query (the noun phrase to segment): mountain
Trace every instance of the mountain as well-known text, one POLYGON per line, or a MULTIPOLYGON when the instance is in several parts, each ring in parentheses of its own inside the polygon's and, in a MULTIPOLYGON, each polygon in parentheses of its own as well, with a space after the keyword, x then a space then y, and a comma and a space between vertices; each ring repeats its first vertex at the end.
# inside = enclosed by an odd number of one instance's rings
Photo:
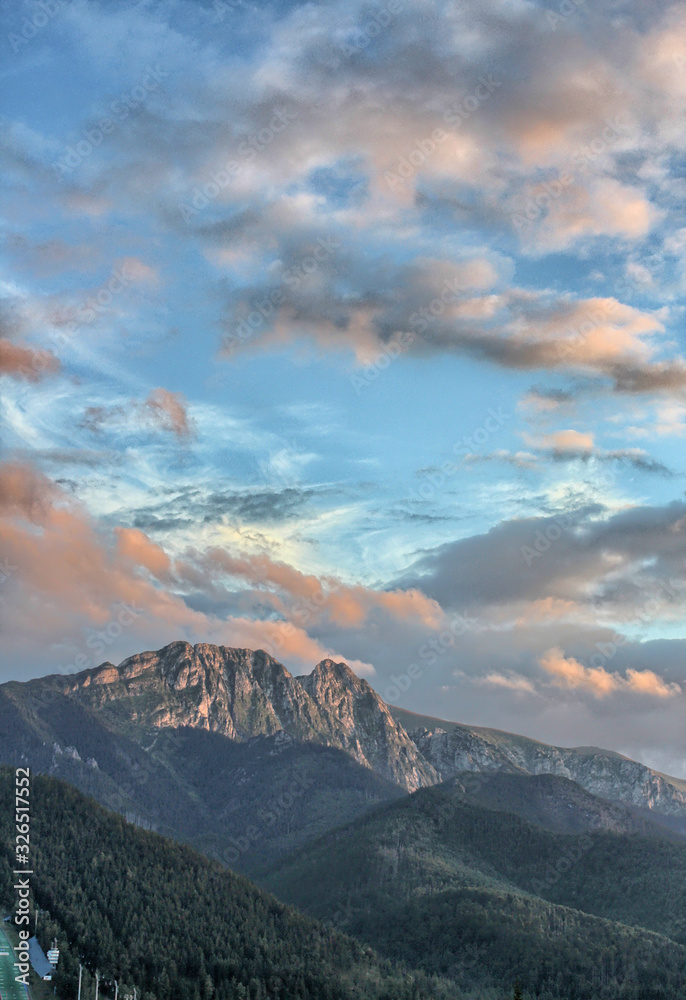
POLYGON ((606 827, 632 823, 631 811, 611 808, 563 778, 520 775, 489 775, 481 786, 469 772, 449 782, 423 790, 375 810, 275 863, 260 882, 283 899, 363 940, 389 958, 400 958, 428 973, 449 977, 459 989, 485 991, 519 978, 530 996, 570 1000, 686 998, 686 842, 656 827, 657 835, 608 831, 606 827), (590 833, 558 833, 569 797, 581 797, 590 833), (504 799, 536 814, 536 823, 501 808, 504 799), (465 790, 465 784, 479 796, 497 800, 497 808, 484 806, 465 790))
MULTIPOLYGON (((421 717, 389 706, 345 664, 324 659, 309 676, 295 677, 282 665, 263 652, 176 641, 160 650, 133 655, 115 667, 110 662, 75 675, 53 675, 23 683, 0 684, 0 763, 29 763, 35 770, 63 778, 107 806, 152 829, 184 841, 248 874, 331 828, 354 820, 373 807, 468 771, 480 774, 552 774, 572 780, 592 794, 633 806, 636 814, 617 821, 638 830, 638 810, 686 833, 686 784, 608 751, 551 747, 524 737, 421 717)), ((563 809, 567 817, 586 808, 577 790, 563 809)))
MULTIPOLYGON (((420 976, 409 995, 501 1000, 520 977, 528 1000, 686 1000, 686 844, 683 839, 686 784, 607 750, 553 747, 520 736, 422 717, 389 706, 344 664, 324 659, 309 676, 295 677, 265 652, 179 642, 77 674, 0 685, 0 761, 60 777, 136 823, 192 845, 211 858, 249 875, 283 900, 352 934, 384 955, 363 978, 363 992, 393 974, 401 986, 378 996, 402 997, 408 981, 382 961, 401 962, 420 976)), ((58 868, 65 853, 94 858, 95 844, 66 841, 63 823, 94 824, 106 844, 92 867, 93 892, 122 881, 101 857, 131 835, 146 837, 119 818, 115 837, 93 804, 67 798, 77 813, 61 814, 40 778, 35 785, 49 818, 40 835, 61 841, 44 863, 58 868)), ((53 915, 55 932, 77 940, 90 934, 95 902, 80 882, 76 902, 55 875, 55 890, 40 897, 53 915), (71 899, 76 910, 59 909, 71 899)), ((249 986, 249 998, 347 997, 350 975, 337 968, 333 994, 308 979, 280 993, 249 986)), ((202 884, 220 868, 201 868, 177 845, 156 848, 168 859, 163 877, 173 882, 172 865, 189 865, 202 884)), ((114 966, 115 946, 131 947, 98 915, 102 928, 88 946, 114 966)), ((188 978, 225 977, 214 950, 188 978)), ((138 870, 122 855, 124 870, 156 884, 153 869, 138 870)), ((188 1000, 212 1000, 212 990, 188 986, 188 1000)), ((338 956, 346 950, 332 930, 331 946, 338 956)), ((166 987, 148 987, 161 1000, 171 1000, 166 987)), ((175 958, 157 938, 155 946, 171 964, 175 958)), ((226 997, 244 996, 235 982, 226 997)), ((265 913, 246 897, 247 911, 265 913)), ((291 954, 287 969, 302 968, 291 954)), ((257 979, 263 984, 269 957, 257 979)))
POLYGON ((466 771, 487 772, 502 770, 530 774, 550 774, 562 776, 574 781, 594 795, 644 809, 674 828, 686 833, 686 780, 670 777, 615 752, 593 747, 566 748, 548 745, 530 738, 481 727, 477 727, 414 715, 402 709, 390 707, 393 717, 406 728, 423 757, 429 761, 444 780, 466 771))
POLYGON ((108 663, 72 676, 53 675, 25 683, 11 682, 0 686, 0 761, 10 764, 29 763, 34 770, 63 778, 107 806, 147 827, 185 841, 246 873, 314 836, 423 784, 435 782, 438 777, 366 681, 359 679, 346 665, 323 661, 310 677, 296 678, 264 652, 175 642, 161 650, 131 657, 116 667, 108 663))
POLYGON ((683 843, 683 837, 671 832, 652 814, 647 811, 609 801, 593 795, 575 782, 564 777, 546 773, 532 776, 503 771, 465 772, 450 781, 446 784, 462 791, 469 801, 495 810, 513 813, 529 822, 553 831, 567 833, 579 833, 602 830, 618 833, 635 833, 683 843))
MULTIPOLYGON (((56 937, 61 954, 55 984, 59 997, 71 1000, 76 994, 79 961, 87 967, 83 995, 91 995, 93 973, 99 969, 101 994, 113 996, 115 978, 122 996, 136 991, 140 1000, 287 1000, 354 1000, 429 1000, 451 996, 437 978, 400 971, 354 940, 295 912, 239 876, 187 848, 134 827, 56 779, 37 776, 31 782, 32 892, 42 914, 38 930, 44 944, 56 937)), ((0 768, 0 890, 3 905, 14 910, 14 773, 0 768)))
POLYGON ((373 767, 380 775, 409 791, 434 783, 438 777, 368 683, 358 678, 347 665, 324 659, 309 678, 294 678, 286 668, 265 652, 175 641, 159 651, 136 654, 115 667, 111 663, 68 677, 56 675, 48 679, 57 690, 106 718, 109 728, 128 734, 185 726, 204 729, 238 741, 282 731, 297 739, 340 748, 365 767, 373 767))
POLYGON ((60 692, 22 689, 11 697, 0 687, 0 760, 11 765, 29 764, 33 771, 58 776, 138 824, 187 842, 238 870, 249 871, 339 823, 349 821, 375 805, 403 795, 405 790, 357 763, 344 750, 295 740, 281 730, 272 736, 260 736, 240 742, 204 729, 165 727, 126 736, 109 728, 106 715, 91 711, 60 692))

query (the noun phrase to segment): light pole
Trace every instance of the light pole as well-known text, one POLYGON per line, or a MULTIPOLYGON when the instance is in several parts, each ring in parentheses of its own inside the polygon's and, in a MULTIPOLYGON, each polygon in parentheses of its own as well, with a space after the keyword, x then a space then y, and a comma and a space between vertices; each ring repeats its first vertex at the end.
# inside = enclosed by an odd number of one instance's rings
POLYGON ((95 994, 95 1000, 98 1000, 99 987, 99 983, 100 977, 99 978, 99 973, 96 969, 95 978, 96 983, 95 994))
POLYGON ((79 962, 79 970, 78 991, 78 995, 77 1000, 81 1000, 81 996, 82 974, 82 966, 79 962))

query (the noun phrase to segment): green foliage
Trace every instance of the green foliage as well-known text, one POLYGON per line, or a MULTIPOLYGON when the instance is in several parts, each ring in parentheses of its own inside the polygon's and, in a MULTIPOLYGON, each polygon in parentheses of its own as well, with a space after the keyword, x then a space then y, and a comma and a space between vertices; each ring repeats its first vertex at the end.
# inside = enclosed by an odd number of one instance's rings
POLYGON ((516 816, 467 802, 453 787, 440 785, 379 809, 355 823, 330 834, 274 866, 262 881, 282 898, 345 929, 393 959, 401 959, 432 974, 447 977, 460 989, 512 989, 511 983, 520 979, 525 996, 566 1000, 647 1000, 686 997, 686 950, 683 937, 686 906, 686 844, 664 838, 608 833, 573 835, 552 832, 516 816))
MULTIPOLYGON (((350 938, 293 911, 247 881, 185 847, 132 826, 59 781, 39 776, 32 780, 31 841, 35 901, 43 911, 41 937, 45 945, 55 936, 62 953, 56 983, 59 996, 72 1000, 76 993, 79 959, 87 965, 86 995, 91 995, 92 977, 99 970, 102 994, 113 996, 112 982, 118 980, 121 1000, 136 987, 139 1000, 374 1000, 448 997, 445 987, 428 976, 406 974, 350 938)), ((7 901, 12 853, 13 773, 0 769, 0 835, 2 884, 7 901)))

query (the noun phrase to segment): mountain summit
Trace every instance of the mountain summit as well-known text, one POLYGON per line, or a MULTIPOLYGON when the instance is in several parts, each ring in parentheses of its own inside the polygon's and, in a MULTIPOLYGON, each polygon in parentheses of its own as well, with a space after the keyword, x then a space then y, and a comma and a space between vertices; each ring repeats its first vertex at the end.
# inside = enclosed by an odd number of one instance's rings
POLYGON ((116 667, 109 663, 56 682, 62 692, 92 710, 103 712, 113 727, 129 729, 132 724, 145 730, 188 727, 205 729, 239 741, 284 732, 298 740, 318 743, 346 751, 358 762, 410 792, 439 781, 436 770, 423 756, 374 690, 345 664, 326 659, 320 662, 311 675, 296 678, 267 652, 177 641, 157 651, 146 652, 129 657, 116 667))
POLYGON ((111 808, 132 812, 159 829, 176 829, 181 800, 187 817, 186 836, 191 837, 199 798, 215 811, 208 823, 219 837, 230 812, 236 818, 259 786, 267 813, 277 785, 287 782, 298 758, 307 774, 299 816, 303 834, 342 823, 377 803, 472 772, 558 775, 576 782, 592 794, 646 811, 679 831, 686 832, 686 781, 661 774, 609 750, 553 747, 525 737, 423 717, 386 705, 372 687, 344 663, 325 658, 307 676, 295 676, 265 651, 176 641, 157 651, 141 652, 115 665, 107 663, 74 675, 53 675, 23 683, 0 684, 0 762, 30 764, 34 769, 63 777, 111 808), (227 801, 213 806, 221 787, 227 801))

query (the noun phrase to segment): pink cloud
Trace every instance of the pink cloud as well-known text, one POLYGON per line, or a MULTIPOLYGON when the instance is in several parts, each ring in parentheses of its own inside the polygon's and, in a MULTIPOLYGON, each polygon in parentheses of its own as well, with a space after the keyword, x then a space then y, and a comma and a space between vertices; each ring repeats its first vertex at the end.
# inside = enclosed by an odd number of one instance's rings
POLYGON ((60 370, 60 362, 52 352, 19 345, 5 338, 0 338, 0 373, 35 382, 60 370))
POLYGON ((628 692, 666 699, 682 692, 678 684, 666 682, 651 670, 628 670, 626 678, 615 672, 610 672, 601 667, 586 667, 573 657, 567 657, 558 646, 547 651, 539 660, 540 665, 546 673, 550 674, 558 686, 572 690, 584 690, 590 692, 595 698, 603 698, 617 692, 628 692))

